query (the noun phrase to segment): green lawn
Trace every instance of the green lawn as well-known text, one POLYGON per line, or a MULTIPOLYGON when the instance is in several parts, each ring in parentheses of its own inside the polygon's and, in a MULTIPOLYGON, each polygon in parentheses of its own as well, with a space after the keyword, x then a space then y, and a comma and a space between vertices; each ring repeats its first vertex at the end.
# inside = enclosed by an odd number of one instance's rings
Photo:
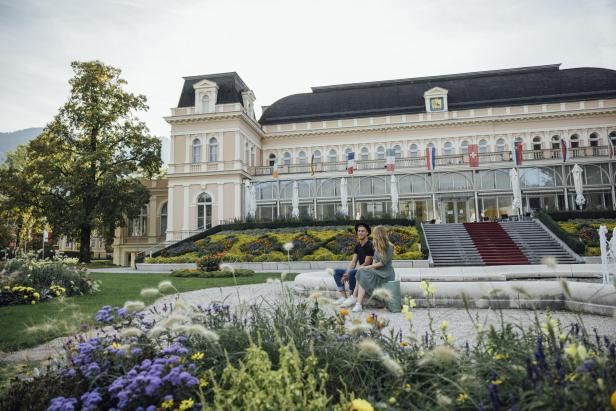
MULTIPOLYGON (((140 299, 139 293, 142 288, 155 287, 161 280, 171 280, 176 288, 181 292, 199 289, 234 285, 234 278, 218 278, 214 279, 192 278, 176 278, 166 274, 141 274, 92 273, 91 277, 101 281, 101 292, 91 295, 66 298, 62 305, 57 301, 33 305, 2 306, 0 312, 0 351, 13 351, 24 348, 32 347, 61 336, 72 334, 79 331, 82 324, 90 325, 94 323, 94 315, 103 305, 122 306, 126 300, 140 299)), ((252 284, 265 282, 267 278, 278 278, 279 273, 258 273, 251 277, 237 277, 238 284, 252 284)), ((288 279, 292 280, 294 276, 290 275, 288 279)), ((154 301, 145 301, 149 303, 154 301)))

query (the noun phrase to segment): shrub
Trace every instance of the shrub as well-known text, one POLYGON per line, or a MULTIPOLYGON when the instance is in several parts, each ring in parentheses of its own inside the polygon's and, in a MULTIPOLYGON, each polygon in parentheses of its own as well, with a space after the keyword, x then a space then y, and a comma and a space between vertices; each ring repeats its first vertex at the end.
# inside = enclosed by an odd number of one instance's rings
POLYGON ((390 241, 394 246, 394 254, 402 254, 412 249, 416 241, 417 237, 408 232, 400 229, 392 228, 388 230, 388 236, 390 241))
POLYGON ((560 227, 546 212, 541 211, 537 213, 537 218, 550 230, 558 237, 569 246, 572 250, 578 254, 583 255, 585 251, 585 247, 584 243, 577 238, 573 237, 560 227))
POLYGON ((149 257, 145 259, 146 263, 159 264, 169 264, 190 263, 194 263, 198 264, 201 260, 201 256, 196 252, 193 252, 179 256, 173 257, 165 257, 161 256, 157 257, 149 257))
POLYGON ((550 217, 555 221, 565 221, 577 219, 582 219, 586 220, 591 219, 602 219, 606 218, 611 219, 616 219, 616 210, 589 210, 587 211, 559 211, 549 212, 550 217))
POLYGON ((601 254, 600 247, 595 247, 587 246, 585 251, 585 255, 588 256, 600 256, 601 254))
POLYGON ((420 250, 417 250, 413 251, 408 251, 404 253, 400 254, 394 254, 393 259, 396 260, 421 260, 425 258, 423 258, 423 254, 420 250))
POLYGON ((338 261, 342 260, 346 258, 345 256, 341 256, 333 253, 328 249, 323 247, 319 247, 313 254, 307 255, 302 258, 302 261, 338 261))
MULTIPOLYGON (((595 247, 599 245, 599 235, 598 230, 589 226, 585 226, 580 229, 579 233, 579 237, 587 246, 591 246, 595 247)), ((608 239, 611 238, 611 234, 609 231, 606 236, 608 239)))
POLYGON ((219 270, 220 263, 222 262, 224 257, 225 257, 225 253, 221 252, 214 254, 207 254, 203 256, 199 263, 199 268, 204 271, 215 271, 219 270))
POLYGON ((281 244, 275 237, 268 235, 256 239, 257 240, 247 243, 243 244, 240 248, 241 251, 249 255, 253 256, 257 256, 268 253, 272 251, 281 251, 281 244))
POLYGON ((195 270, 181 269, 183 270, 176 270, 172 271, 171 276, 176 277, 187 277, 210 278, 216 278, 233 277, 234 273, 236 277, 245 277, 252 276, 256 273, 252 270, 246 269, 235 269, 233 273, 230 271, 205 271, 197 269, 195 270))
POLYGON ((191 253, 198 253, 199 251, 198 247, 192 242, 186 242, 173 246, 165 250, 160 254, 166 257, 175 257, 180 256, 191 253))
POLYGON ((280 251, 274 251, 269 253, 268 253, 257 256, 252 258, 252 261, 257 262, 266 262, 270 261, 275 262, 283 262, 288 260, 287 254, 280 251))

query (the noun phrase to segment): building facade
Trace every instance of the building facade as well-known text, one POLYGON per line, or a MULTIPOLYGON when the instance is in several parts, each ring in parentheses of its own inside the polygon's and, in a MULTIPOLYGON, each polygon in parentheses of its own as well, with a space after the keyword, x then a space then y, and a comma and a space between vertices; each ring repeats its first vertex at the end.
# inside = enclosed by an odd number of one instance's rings
POLYGON ((185 78, 178 106, 164 119, 171 125, 171 160, 166 178, 156 181, 151 201, 140 220, 148 222, 142 231, 120 230, 114 246, 114 260, 125 265, 134 251, 150 249, 161 241, 174 242, 221 223, 247 217, 247 180, 256 192, 256 220, 270 220, 292 217, 293 187, 297 181, 299 215, 322 219, 333 218, 341 209, 341 183, 347 187, 349 214, 358 218, 391 215, 440 222, 467 222, 513 213, 509 171, 513 166, 512 146, 521 142, 521 164, 519 168, 524 210, 576 208, 572 169, 575 164, 582 166, 586 208, 614 209, 616 202, 614 187, 616 169, 612 160, 616 135, 616 71, 599 68, 560 69, 558 65, 552 65, 409 79, 315 87, 312 92, 287 96, 264 108, 259 120, 254 115, 255 95, 235 72, 185 78), (346 157, 350 151, 355 157, 354 174, 348 175, 346 157), (387 151, 395 157, 395 171, 385 170, 387 151), (391 184, 398 193, 396 207, 392 207, 391 184), (478 156, 479 165, 471 168, 471 156, 478 156), (426 160, 429 151, 436 154, 433 162, 426 160), (469 156, 469 145, 478 151, 469 156))

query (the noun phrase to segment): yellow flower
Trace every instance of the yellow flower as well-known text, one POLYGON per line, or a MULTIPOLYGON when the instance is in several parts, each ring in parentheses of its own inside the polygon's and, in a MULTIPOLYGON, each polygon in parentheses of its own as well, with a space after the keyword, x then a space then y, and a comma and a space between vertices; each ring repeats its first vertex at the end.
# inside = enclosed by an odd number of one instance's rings
POLYGON ((440 325, 439 326, 439 327, 443 332, 447 330, 448 328, 448 322, 449 321, 446 320, 442 321, 440 325))
POLYGON ((201 352, 196 352, 198 353, 194 353, 190 358, 195 361, 196 360, 202 360, 204 358, 204 354, 201 352))
POLYGON ((31 304, 34 305, 36 304, 36 301, 32 300, 34 301, 31 301, 31 304))
POLYGON ((185 399, 187 400, 182 400, 180 404, 178 409, 181 411, 189 410, 189 409, 193 408, 194 404, 194 401, 191 399, 185 399))
POLYGON ((389 404, 392 405, 396 404, 397 401, 395 397, 390 397, 388 400, 389 404))
POLYGON ((346 316, 349 314, 349 310, 345 308, 341 308, 339 312, 341 316, 345 317, 346 316))
POLYGON ((570 373, 565 376, 565 381, 572 382, 577 378, 577 375, 574 373, 570 373))
POLYGON ((508 355, 504 354, 496 353, 493 358, 496 360, 501 360, 508 359, 509 357, 508 355))
POLYGON ((454 341, 454 338, 452 334, 448 334, 446 338, 448 344, 453 345, 454 341))
POLYGON ((416 299, 409 299, 408 302, 409 307, 411 308, 415 308, 417 305, 416 301, 414 300, 416 299))
POLYGON ((468 395, 467 395, 464 393, 460 393, 457 398, 457 402, 461 404, 462 404, 468 399, 468 395))
POLYGON ((199 386, 200 388, 204 388, 208 386, 209 383, 205 377, 201 377, 199 380, 199 386))
POLYGON ((614 391, 611 395, 610 399, 610 403, 612 407, 613 410, 616 410, 616 391, 614 391))
POLYGON ((496 379, 491 381, 491 384, 494 385, 500 385, 504 382, 499 378, 496 379))
POLYGON ((173 399, 168 399, 170 400, 166 400, 161 403, 161 408, 164 409, 169 409, 173 407, 174 403, 173 399))
POLYGON ((405 315, 405 319, 408 321, 412 321, 413 317, 413 314, 410 312, 408 312, 403 315, 405 315))
POLYGON ((40 294, 38 292, 34 292, 36 293, 33 293, 33 297, 37 299, 38 299, 40 298, 40 294))
POLYGON ((376 317, 372 314, 370 315, 366 318, 366 323, 369 324, 374 324, 376 320, 376 317))
POLYGON ((401 347, 406 347, 410 345, 410 343, 406 341, 401 341, 400 344, 401 347))
POLYGON ((115 342, 111 344, 111 348, 116 349, 116 350, 121 348, 123 346, 120 343, 116 342, 115 342))
POLYGON ((405 384, 404 389, 404 391, 409 392, 412 388, 411 384, 407 384, 409 383, 405 384))
POLYGON ((349 407, 348 411, 374 411, 374 409, 371 404, 367 401, 362 399, 354 399, 351 403, 350 407, 349 407))

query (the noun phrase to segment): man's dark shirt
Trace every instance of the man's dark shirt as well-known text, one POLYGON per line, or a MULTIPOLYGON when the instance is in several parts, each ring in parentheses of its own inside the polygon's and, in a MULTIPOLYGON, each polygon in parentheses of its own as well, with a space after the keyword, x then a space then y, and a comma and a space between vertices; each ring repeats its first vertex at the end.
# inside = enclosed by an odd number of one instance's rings
POLYGON ((363 265, 367 256, 374 256, 374 250, 372 242, 369 240, 362 246, 360 242, 355 246, 354 252, 358 257, 358 265, 363 265))

